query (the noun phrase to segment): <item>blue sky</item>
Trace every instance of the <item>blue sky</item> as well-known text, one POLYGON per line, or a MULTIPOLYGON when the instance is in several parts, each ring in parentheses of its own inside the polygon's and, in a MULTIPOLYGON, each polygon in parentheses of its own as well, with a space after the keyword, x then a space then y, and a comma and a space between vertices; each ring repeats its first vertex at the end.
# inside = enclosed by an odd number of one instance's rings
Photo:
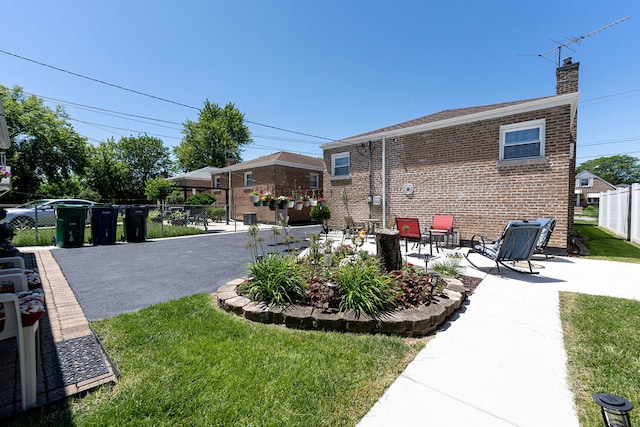
POLYGON ((232 101, 245 115, 255 142, 242 155, 246 161, 281 149, 320 157, 320 144, 444 110, 553 95, 555 90, 555 52, 543 58, 536 56, 572 39, 589 33, 630 15, 629 19, 562 49, 562 57, 570 56, 580 64, 580 93, 577 159, 579 163, 596 157, 627 153, 640 158, 640 2, 634 1, 463 1, 433 2, 427 1, 327 0, 316 2, 297 0, 164 1, 112 0, 107 2, 38 0, 4 5, 0 49, 11 54, 0 53, 0 84, 22 86, 26 92, 44 97, 48 106, 63 105, 72 118, 75 129, 92 142, 144 133, 161 138, 167 147, 178 145, 184 120, 195 120, 205 98, 222 105, 232 101), (91 81, 22 59, 15 55, 175 102, 165 102, 91 81), (112 112, 133 114, 147 118, 123 117, 112 112), (105 115, 88 106, 114 111, 105 115))

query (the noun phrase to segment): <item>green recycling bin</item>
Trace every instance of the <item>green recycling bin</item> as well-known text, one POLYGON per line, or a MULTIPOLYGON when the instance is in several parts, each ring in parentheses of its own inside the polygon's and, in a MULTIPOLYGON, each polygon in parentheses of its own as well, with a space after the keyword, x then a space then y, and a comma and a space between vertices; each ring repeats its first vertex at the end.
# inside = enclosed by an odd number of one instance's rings
POLYGON ((84 234, 88 211, 88 207, 86 206, 64 204, 56 206, 56 245, 61 248, 78 247, 82 247, 84 243, 84 234))

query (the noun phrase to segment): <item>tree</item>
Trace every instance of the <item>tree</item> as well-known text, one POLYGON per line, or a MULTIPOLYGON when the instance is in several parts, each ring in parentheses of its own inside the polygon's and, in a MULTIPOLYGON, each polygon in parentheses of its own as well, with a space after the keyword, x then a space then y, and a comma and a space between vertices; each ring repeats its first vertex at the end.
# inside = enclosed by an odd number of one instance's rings
POLYGON ((160 200, 161 203, 164 203, 165 199, 175 190, 175 183, 169 179, 163 178, 155 178, 147 181, 145 187, 145 193, 148 200, 160 200))
POLYGON ((242 147, 252 142, 249 129, 244 123, 244 115, 235 107, 233 103, 229 103, 223 108, 206 100, 203 109, 200 111, 198 121, 187 120, 184 124, 182 142, 174 150, 177 160, 178 170, 185 171, 195 170, 209 166, 218 167, 225 167, 227 158, 234 159, 237 163, 242 160, 240 153, 242 147))
POLYGON ((12 181, 14 198, 21 199, 32 197, 42 190, 56 193, 44 194, 50 196, 63 196, 61 192, 74 191, 75 185, 71 180, 74 174, 82 175, 87 162, 87 146, 86 139, 80 136, 69 122, 69 117, 60 105, 53 110, 45 106, 42 99, 32 95, 27 96, 20 87, 16 86, 10 89, 0 85, 0 95, 3 100, 9 133, 12 144, 7 153, 7 162, 12 168, 12 181))
POLYGON ((170 165, 169 151, 159 139, 145 135, 140 135, 136 137, 123 137, 117 142, 112 138, 102 142, 90 149, 90 159, 86 175, 90 186, 100 194, 102 199, 113 202, 145 199, 145 185, 148 180, 159 177, 170 165))
POLYGON ((613 185, 624 184, 640 183, 640 160, 630 155, 613 155, 615 156, 602 157, 581 163, 576 169, 577 173, 586 170, 592 172, 613 185))

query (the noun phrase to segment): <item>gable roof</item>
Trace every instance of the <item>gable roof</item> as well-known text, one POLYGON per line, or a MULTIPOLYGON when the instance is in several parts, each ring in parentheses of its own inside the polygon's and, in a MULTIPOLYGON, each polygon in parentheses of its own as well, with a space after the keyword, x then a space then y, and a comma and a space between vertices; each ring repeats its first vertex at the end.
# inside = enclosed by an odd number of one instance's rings
POLYGON ((295 167, 312 170, 323 171, 324 167, 324 163, 322 159, 284 151, 278 152, 263 156, 257 158, 220 169, 221 172, 230 171, 246 170, 248 169, 273 165, 278 165, 295 167))
POLYGON ((334 141, 320 146, 324 149, 335 148, 363 142, 384 137, 400 136, 435 129, 506 116, 519 113, 538 110, 563 105, 571 105, 571 121, 573 122, 580 92, 575 92, 568 94, 494 104, 456 109, 444 110, 440 112, 386 127, 342 140, 334 141))
POLYGON ((607 184, 613 188, 617 187, 610 183, 599 176, 587 170, 583 170, 583 171, 577 173, 575 176, 576 179, 597 179, 607 184))

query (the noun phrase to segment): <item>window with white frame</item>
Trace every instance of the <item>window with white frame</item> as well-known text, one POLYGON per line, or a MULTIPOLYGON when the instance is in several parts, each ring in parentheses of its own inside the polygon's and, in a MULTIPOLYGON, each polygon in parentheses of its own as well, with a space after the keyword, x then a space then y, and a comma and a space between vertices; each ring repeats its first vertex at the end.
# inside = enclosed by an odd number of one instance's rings
POLYGON ((253 179, 252 172, 244 172, 244 187, 247 188, 253 187, 253 179))
POLYGON ((319 174, 317 173, 310 173, 310 178, 309 187, 312 189, 318 189, 319 187, 319 174))
POLYGON ((350 173, 350 156, 349 152, 345 152, 341 153, 332 154, 331 159, 331 169, 333 178, 342 178, 349 177, 350 173))
POLYGON ((540 158, 544 157, 545 151, 545 120, 543 119, 513 124, 500 126, 500 160, 516 160, 523 159, 540 158))
POLYGON ((214 188, 219 189, 217 188, 221 188, 221 177, 220 175, 216 175, 215 177, 214 175, 214 188))

